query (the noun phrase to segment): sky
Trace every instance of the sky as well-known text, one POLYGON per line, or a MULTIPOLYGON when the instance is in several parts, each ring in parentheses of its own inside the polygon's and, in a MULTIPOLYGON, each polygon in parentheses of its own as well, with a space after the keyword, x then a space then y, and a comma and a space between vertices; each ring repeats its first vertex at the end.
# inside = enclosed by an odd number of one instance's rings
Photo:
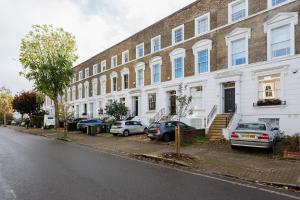
POLYGON ((196 0, 0 0, 0 87, 4 86, 12 91, 14 94, 23 90, 31 90, 33 85, 18 73, 22 70, 22 66, 19 62, 19 50, 21 39, 30 31, 32 24, 51 24, 56 28, 62 28, 75 36, 77 44, 77 53, 79 58, 75 64, 82 62, 152 24, 174 12, 195 1, 196 0))

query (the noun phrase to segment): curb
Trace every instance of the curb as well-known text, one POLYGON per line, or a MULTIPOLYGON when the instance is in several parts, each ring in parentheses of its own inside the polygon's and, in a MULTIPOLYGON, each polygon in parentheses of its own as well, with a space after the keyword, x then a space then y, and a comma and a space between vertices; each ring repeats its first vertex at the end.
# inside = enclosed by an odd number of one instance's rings
POLYGON ((174 165, 178 165, 182 167, 186 167, 191 168, 192 166, 180 161, 174 160, 176 159, 171 159, 160 157, 155 155, 147 154, 133 154, 134 157, 138 159, 141 157, 144 158, 152 159, 156 161, 160 161, 170 164, 174 165))
MULTIPOLYGON (((209 174, 213 174, 219 176, 220 176, 241 180, 258 184, 263 184, 267 185, 272 186, 289 189, 292 189, 296 191, 300 191, 300 185, 296 184, 292 184, 276 182, 261 181, 248 179, 239 177, 233 175, 222 173, 216 173, 212 172, 209 174)), ((181 167, 191 168, 195 171, 199 173, 201 173, 201 170, 194 168, 190 165, 187 164, 183 162, 172 159, 164 158, 161 157, 156 155, 146 154, 133 154, 133 156, 137 159, 145 158, 154 160, 160 162, 164 162, 168 164, 177 165, 181 167)))

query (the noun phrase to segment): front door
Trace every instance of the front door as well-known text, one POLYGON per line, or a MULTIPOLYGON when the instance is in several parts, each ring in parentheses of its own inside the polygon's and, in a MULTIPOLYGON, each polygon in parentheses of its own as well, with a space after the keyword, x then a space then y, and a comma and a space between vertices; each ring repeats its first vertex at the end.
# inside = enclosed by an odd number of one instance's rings
POLYGON ((139 98, 137 97, 135 97, 135 115, 138 116, 139 116, 139 98))
POLYGON ((235 111, 235 88, 227 88, 225 89, 224 90, 224 106, 225 104, 224 112, 227 113, 234 113, 235 111))

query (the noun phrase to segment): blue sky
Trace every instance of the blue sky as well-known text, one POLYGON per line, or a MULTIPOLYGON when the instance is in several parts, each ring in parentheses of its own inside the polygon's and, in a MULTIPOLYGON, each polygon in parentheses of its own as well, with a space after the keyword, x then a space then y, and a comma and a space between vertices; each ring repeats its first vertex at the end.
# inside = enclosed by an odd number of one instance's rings
POLYGON ((31 84, 18 73, 23 69, 18 61, 19 49, 21 38, 25 36, 30 29, 32 24, 51 24, 55 27, 61 27, 70 32, 76 37, 79 58, 77 63, 81 62, 104 50, 157 21, 163 18, 181 8, 195 1, 196 0, 53 0, 49 1, 43 0, 0 0, 0 25, 1 29, 0 34, 1 38, 0 43, 0 66, 1 70, 0 77, 0 86, 6 86, 15 93, 23 90, 27 90, 31 89, 31 84))

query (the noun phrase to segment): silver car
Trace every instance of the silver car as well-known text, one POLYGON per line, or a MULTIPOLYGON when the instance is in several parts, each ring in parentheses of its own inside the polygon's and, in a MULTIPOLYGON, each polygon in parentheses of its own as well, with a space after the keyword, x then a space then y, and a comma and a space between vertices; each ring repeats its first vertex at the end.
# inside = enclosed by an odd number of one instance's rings
POLYGON ((277 136, 279 132, 279 130, 280 129, 271 127, 268 123, 260 122, 242 122, 244 123, 239 123, 237 127, 234 132, 231 133, 230 138, 230 142, 232 149, 234 149, 238 146, 251 147, 264 148, 268 149, 272 148, 275 142, 277 136))
POLYGON ((115 122, 111 128, 110 133, 116 136, 116 135, 120 135, 127 136, 131 134, 144 133, 146 132, 147 128, 140 123, 142 122, 134 121, 117 121, 119 122, 115 122))

